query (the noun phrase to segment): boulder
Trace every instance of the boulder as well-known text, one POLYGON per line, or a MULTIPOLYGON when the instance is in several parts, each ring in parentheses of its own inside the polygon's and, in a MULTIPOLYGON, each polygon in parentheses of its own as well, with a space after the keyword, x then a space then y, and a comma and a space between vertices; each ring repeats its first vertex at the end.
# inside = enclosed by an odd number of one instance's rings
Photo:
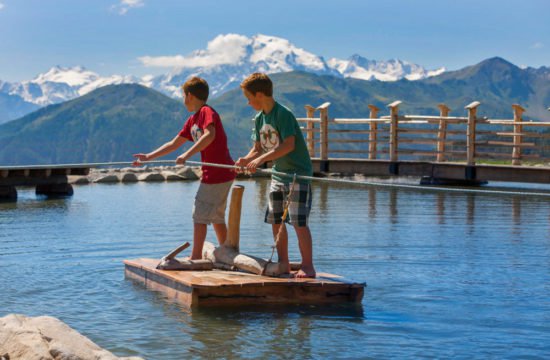
POLYGON ((139 181, 154 182, 166 181, 163 175, 159 173, 153 173, 155 172, 151 173, 144 173, 139 175, 138 178, 139 181))
POLYGON ((127 172, 121 174, 120 179, 121 182, 137 182, 138 180, 138 176, 133 172, 127 172))
POLYGON ((178 181, 185 180, 187 179, 179 175, 172 171, 164 170, 166 171, 162 171, 161 174, 167 181, 178 181))
POLYGON ((118 359, 135 360, 144 360, 137 357, 118 357, 102 348, 61 321, 53 317, 46 316, 32 317, 15 314, 11 314, 0 318, 0 358, 10 359, 43 360, 114 360, 118 359))
POLYGON ((95 183, 116 183, 120 181, 119 177, 117 175, 113 174, 109 174, 107 175, 101 176, 94 180, 95 183))
POLYGON ((76 185, 83 184, 89 184, 90 182, 89 178, 87 176, 73 175, 69 175, 68 178, 68 183, 71 184, 78 184, 76 185))
POLYGON ((184 166, 184 167, 177 169, 176 170, 176 174, 182 177, 187 180, 196 180, 200 178, 201 172, 200 174, 200 169, 196 170, 192 167, 184 166))

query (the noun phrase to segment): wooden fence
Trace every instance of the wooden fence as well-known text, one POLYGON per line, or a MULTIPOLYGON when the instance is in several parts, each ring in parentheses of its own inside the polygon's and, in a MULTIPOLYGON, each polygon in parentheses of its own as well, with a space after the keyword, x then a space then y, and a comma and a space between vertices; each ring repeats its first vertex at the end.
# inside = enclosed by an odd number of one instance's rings
POLYGON ((306 117, 296 119, 301 123, 311 157, 325 160, 336 157, 359 158, 372 160, 381 159, 392 161, 411 159, 438 162, 464 162, 468 165, 475 165, 476 161, 500 159, 513 165, 522 165, 523 160, 535 160, 540 163, 549 159, 545 152, 550 146, 545 145, 550 136, 550 122, 525 121, 522 116, 525 110, 518 104, 512 105, 513 119, 491 119, 476 116, 480 102, 473 102, 465 107, 468 115, 463 117, 449 116, 450 109, 444 104, 438 104, 440 116, 408 115, 399 115, 400 100, 388 105, 390 115, 378 117, 380 109, 373 105, 369 105, 370 111, 369 118, 329 118, 330 103, 325 103, 318 107, 306 106, 306 117))

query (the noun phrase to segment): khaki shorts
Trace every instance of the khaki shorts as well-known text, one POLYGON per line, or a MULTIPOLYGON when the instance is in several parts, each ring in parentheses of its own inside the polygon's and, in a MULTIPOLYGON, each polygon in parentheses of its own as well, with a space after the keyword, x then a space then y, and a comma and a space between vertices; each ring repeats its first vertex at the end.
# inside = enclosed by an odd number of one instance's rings
POLYGON ((229 191, 234 181, 228 181, 228 182, 216 184, 206 184, 201 182, 195 198, 195 201, 193 211, 193 219, 194 223, 203 224, 211 224, 209 223, 220 224, 225 223, 225 213, 229 191))

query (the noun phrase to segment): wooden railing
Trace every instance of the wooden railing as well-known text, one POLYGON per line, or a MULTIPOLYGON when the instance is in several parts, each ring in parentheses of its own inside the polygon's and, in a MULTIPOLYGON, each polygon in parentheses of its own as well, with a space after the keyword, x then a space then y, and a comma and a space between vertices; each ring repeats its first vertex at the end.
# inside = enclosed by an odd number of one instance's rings
POLYGON ((388 105, 390 115, 378 117, 380 109, 373 105, 369 105, 370 113, 368 118, 329 118, 330 103, 325 103, 316 108, 306 105, 306 118, 297 118, 299 122, 304 124, 302 130, 305 134, 307 146, 311 157, 326 160, 337 157, 360 158, 373 160, 382 159, 391 161, 406 160, 420 160, 438 162, 464 162, 468 165, 475 165, 478 161, 500 159, 513 165, 522 165, 522 161, 533 160, 540 162, 548 160, 550 156, 547 152, 550 147, 545 143, 550 143, 550 122, 525 121, 522 116, 525 110, 518 104, 512 105, 513 119, 491 119, 476 116, 480 102, 473 102, 465 107, 468 115, 463 117, 449 116, 450 109, 444 104, 438 104, 440 116, 408 115, 399 115, 400 100, 388 105))

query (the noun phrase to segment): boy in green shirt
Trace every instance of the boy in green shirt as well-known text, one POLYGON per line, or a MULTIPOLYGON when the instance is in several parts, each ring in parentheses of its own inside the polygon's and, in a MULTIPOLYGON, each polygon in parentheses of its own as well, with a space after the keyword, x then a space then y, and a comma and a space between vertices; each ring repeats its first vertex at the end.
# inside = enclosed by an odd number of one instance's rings
POLYGON ((257 167, 268 161, 273 161, 273 170, 290 174, 291 176, 280 176, 273 173, 270 189, 268 206, 264 222, 272 224, 272 231, 275 238, 279 235, 277 250, 280 263, 286 266, 286 272, 290 272, 288 253, 288 234, 285 226, 282 222, 285 200, 290 192, 287 222, 294 226, 299 243, 299 247, 302 258, 301 268, 294 276, 298 278, 314 278, 316 274, 312 258, 312 237, 308 224, 308 220, 311 207, 311 186, 308 180, 297 180, 291 192, 292 174, 312 176, 312 165, 302 132, 294 116, 290 110, 276 102, 273 96, 273 86, 271 80, 266 74, 254 73, 241 83, 241 87, 249 105, 254 109, 259 111, 255 118, 255 127, 252 137, 254 141, 254 145, 247 155, 238 159, 235 165, 245 167, 251 172, 255 172, 257 167))

